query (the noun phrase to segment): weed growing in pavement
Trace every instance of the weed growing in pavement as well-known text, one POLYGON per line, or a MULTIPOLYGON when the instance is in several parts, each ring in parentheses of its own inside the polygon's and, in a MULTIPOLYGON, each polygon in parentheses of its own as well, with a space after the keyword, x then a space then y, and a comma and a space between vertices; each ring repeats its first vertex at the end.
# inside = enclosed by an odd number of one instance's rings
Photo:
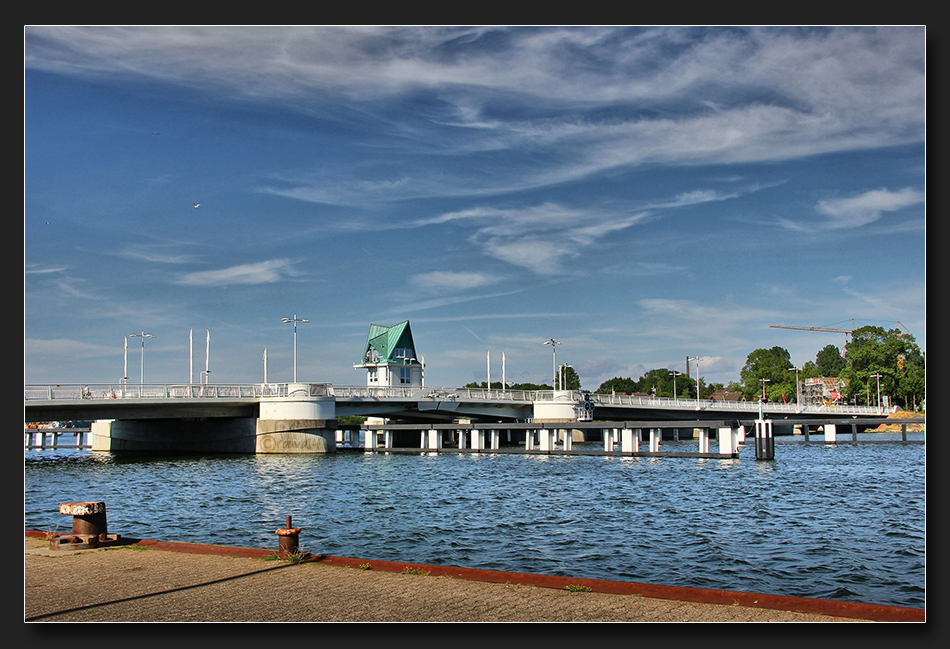
POLYGON ((371 570, 371 565, 368 563, 363 563, 357 567, 361 570, 371 570))
POLYGON ((571 592, 591 592, 591 588, 587 586, 581 585, 572 584, 568 584, 565 589, 571 592))
POLYGON ((409 566, 405 566, 403 570, 402 569, 402 574, 408 574, 415 575, 428 576, 431 572, 418 568, 413 568, 409 566))

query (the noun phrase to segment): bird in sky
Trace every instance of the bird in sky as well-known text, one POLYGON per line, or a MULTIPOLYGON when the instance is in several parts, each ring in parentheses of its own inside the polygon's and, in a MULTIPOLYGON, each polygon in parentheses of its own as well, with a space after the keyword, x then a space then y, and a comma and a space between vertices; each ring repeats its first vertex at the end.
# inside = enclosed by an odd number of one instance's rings
POLYGON ((200 203, 194 203, 194 208, 196 208, 200 207, 200 203))
POLYGON ((158 132, 152 132, 152 135, 159 135, 162 133, 158 132))

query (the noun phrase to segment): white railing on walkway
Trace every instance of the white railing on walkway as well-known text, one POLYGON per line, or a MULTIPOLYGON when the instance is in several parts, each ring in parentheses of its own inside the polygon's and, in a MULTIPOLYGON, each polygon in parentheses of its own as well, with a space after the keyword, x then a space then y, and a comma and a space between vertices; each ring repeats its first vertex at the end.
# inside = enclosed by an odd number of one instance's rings
POLYGON ((300 384, 296 383, 269 383, 265 384, 84 384, 25 385, 24 401, 131 399, 175 399, 179 398, 200 399, 243 399, 252 400, 264 397, 284 397, 297 393, 302 386, 308 396, 330 396, 329 384, 321 383, 300 384))
POLYGON ((882 415, 885 409, 871 406, 831 405, 800 405, 792 403, 760 403, 756 401, 722 401, 591 393, 576 391, 478 389, 474 388, 338 386, 326 383, 260 383, 252 384, 84 384, 25 385, 24 396, 26 402, 41 401, 96 399, 258 399, 268 397, 287 397, 304 389, 310 397, 330 396, 341 399, 441 400, 446 401, 503 401, 529 404, 538 401, 564 401, 580 403, 589 398, 594 406, 620 406, 670 410, 739 411, 788 414, 817 413, 848 415, 882 415))

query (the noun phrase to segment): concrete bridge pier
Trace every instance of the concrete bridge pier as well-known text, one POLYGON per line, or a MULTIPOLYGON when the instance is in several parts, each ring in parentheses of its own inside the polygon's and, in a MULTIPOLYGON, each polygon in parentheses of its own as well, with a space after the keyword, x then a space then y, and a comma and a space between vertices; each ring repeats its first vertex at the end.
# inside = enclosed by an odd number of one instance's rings
POLYGON ((259 417, 256 422, 255 437, 255 453, 330 453, 336 451, 336 440, 333 432, 336 426, 335 399, 327 395, 312 394, 309 383, 288 384, 287 396, 265 398, 261 400, 259 417))
POLYGON ((639 429, 630 429, 626 428, 621 430, 621 452, 634 453, 639 452, 639 446, 641 430, 639 429))
POLYGON ((720 427, 718 430, 718 451, 721 456, 737 457, 738 453, 738 428, 728 427, 720 427))
POLYGON ((492 450, 498 450, 500 445, 500 431, 496 429, 491 429, 489 432, 489 448, 492 450))
POLYGON ((705 428, 699 428, 699 446, 698 451, 701 453, 709 453, 709 429, 704 427, 705 428))
POLYGON ((825 424, 823 428, 824 428, 824 439, 825 443, 837 443, 837 432, 835 424, 825 424))

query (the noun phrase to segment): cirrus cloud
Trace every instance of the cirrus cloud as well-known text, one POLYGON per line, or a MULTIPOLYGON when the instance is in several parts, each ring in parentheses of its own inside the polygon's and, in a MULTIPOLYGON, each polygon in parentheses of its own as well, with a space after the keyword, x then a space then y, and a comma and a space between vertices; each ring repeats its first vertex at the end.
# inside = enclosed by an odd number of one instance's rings
POLYGON ((190 286, 219 286, 235 284, 262 284, 278 282, 285 277, 297 274, 293 267, 293 262, 285 259, 277 259, 255 263, 238 265, 216 270, 200 271, 184 274, 177 283, 190 286))

